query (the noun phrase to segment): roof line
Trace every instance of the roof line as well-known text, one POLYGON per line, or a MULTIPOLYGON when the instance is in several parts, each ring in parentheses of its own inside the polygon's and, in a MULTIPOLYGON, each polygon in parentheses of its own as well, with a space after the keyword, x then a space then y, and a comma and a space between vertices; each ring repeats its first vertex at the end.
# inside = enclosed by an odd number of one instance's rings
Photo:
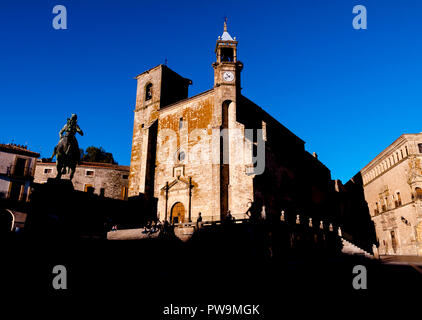
POLYGON ((186 98, 173 103, 165 106, 163 106, 157 111, 162 111, 167 110, 170 106, 170 108, 174 107, 179 104, 187 101, 198 97, 202 95, 205 95, 215 90, 213 89, 215 88, 211 88, 211 89, 204 91, 191 97, 186 98))

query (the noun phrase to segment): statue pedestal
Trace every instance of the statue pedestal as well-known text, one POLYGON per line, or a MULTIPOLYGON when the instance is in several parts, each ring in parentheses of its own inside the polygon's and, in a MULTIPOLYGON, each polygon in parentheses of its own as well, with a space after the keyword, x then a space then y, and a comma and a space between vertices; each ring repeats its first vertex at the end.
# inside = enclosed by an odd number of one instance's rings
POLYGON ((74 190, 73 184, 71 180, 60 179, 52 178, 48 178, 47 183, 44 185, 51 188, 55 188, 54 192, 70 192, 74 190))
POLYGON ((50 178, 47 183, 41 184, 33 183, 33 190, 31 194, 31 209, 25 225, 25 231, 36 237, 49 238, 69 237, 74 227, 74 221, 72 220, 77 202, 75 196, 74 186, 70 180, 65 180, 50 178))

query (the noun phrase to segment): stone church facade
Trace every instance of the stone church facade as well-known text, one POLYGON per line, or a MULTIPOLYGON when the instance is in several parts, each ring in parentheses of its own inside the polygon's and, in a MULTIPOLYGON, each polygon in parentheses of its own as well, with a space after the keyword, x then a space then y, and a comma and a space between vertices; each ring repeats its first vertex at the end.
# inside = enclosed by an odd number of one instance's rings
POLYGON ((237 51, 238 42, 229 35, 225 22, 223 35, 218 37, 215 50, 216 60, 212 65, 214 73, 214 88, 188 98, 188 87, 192 82, 176 73, 163 64, 137 75, 137 89, 129 182, 129 197, 142 193, 147 197, 158 199, 157 214, 160 219, 175 222, 195 221, 200 211, 204 220, 212 221, 224 219, 229 211, 236 218, 246 218, 248 212, 265 210, 268 216, 279 217, 282 210, 293 219, 299 214, 317 219, 322 219, 333 214, 333 210, 329 206, 331 196, 335 193, 329 170, 318 160, 316 154, 312 155, 305 151, 304 142, 257 105, 241 94, 241 73, 244 65, 239 61, 237 51))

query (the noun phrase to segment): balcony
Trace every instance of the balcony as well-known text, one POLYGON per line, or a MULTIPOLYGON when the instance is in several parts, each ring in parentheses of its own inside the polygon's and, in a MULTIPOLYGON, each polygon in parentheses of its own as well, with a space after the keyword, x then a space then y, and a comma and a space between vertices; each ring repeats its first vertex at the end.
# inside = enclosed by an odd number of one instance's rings
POLYGON ((25 167, 13 165, 10 166, 6 168, 6 172, 2 172, 1 174, 6 176, 10 178, 21 179, 28 179, 32 178, 32 172, 31 167, 25 167))

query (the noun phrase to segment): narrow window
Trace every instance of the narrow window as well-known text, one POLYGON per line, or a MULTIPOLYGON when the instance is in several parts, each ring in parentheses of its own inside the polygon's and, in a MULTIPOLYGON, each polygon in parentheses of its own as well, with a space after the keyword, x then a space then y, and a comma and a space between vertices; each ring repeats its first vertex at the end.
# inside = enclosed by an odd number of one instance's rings
POLYGON ((94 170, 86 170, 86 176, 94 176, 94 170))
POLYGON ((422 143, 421 143, 419 144, 418 145, 419 153, 422 153, 422 143))
POLYGON ((152 97, 152 85, 150 82, 145 88, 145 101, 147 101, 151 99, 152 97))
POLYGON ((183 128, 183 119, 182 116, 179 120, 179 130, 183 128))
POLYGON ((178 160, 181 162, 183 162, 185 158, 185 154, 184 151, 181 151, 178 156, 178 160))

